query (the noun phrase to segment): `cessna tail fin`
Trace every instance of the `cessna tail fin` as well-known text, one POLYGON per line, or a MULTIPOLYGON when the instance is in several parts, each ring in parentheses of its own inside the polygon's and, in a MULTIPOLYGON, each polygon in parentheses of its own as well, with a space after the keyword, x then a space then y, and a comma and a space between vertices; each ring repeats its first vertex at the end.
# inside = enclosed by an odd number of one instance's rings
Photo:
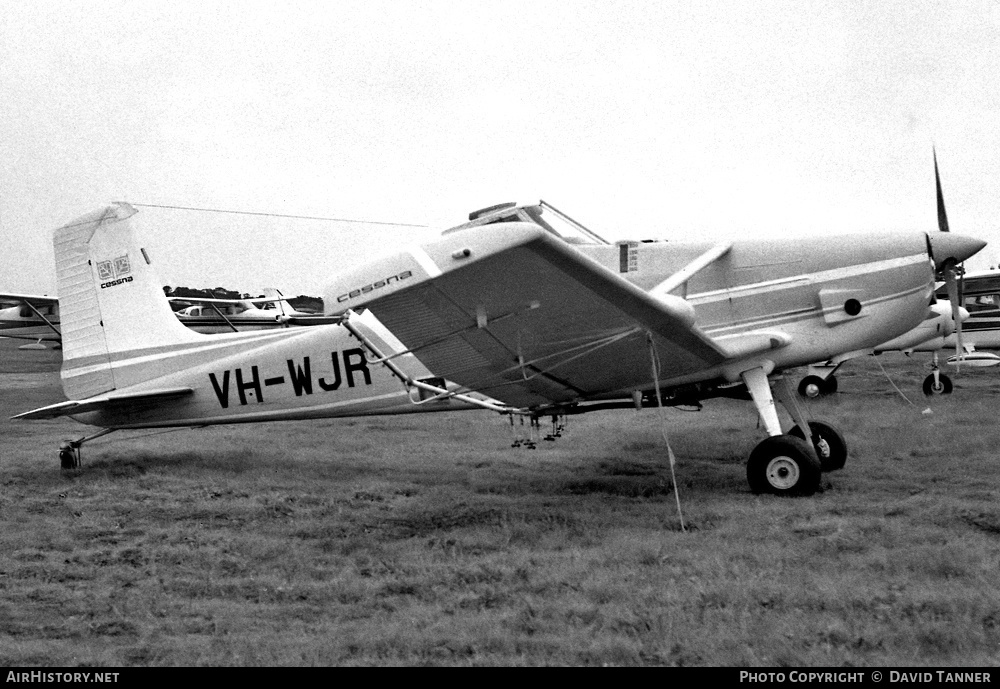
POLYGON ((261 290, 266 298, 277 300, 273 302, 276 309, 282 318, 286 318, 299 313, 296 309, 294 309, 284 297, 279 289, 271 287, 261 290))
POLYGON ((63 343, 62 381, 65 393, 71 399, 84 399, 132 382, 116 381, 113 363, 117 353, 167 345, 200 341, 201 336, 182 325, 174 315, 162 291, 162 285, 149 263, 145 250, 138 244, 129 219, 138 212, 125 202, 116 204, 84 216, 54 231, 54 241, 63 343))

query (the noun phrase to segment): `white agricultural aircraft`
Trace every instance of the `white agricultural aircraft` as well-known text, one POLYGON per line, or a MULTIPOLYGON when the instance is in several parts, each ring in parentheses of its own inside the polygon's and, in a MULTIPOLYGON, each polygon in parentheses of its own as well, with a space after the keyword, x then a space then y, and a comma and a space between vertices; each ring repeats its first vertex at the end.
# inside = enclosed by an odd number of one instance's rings
POLYGON ((204 336, 184 328, 173 316, 129 221, 136 209, 122 202, 79 219, 54 233, 57 276, 63 309, 63 387, 69 400, 13 417, 41 420, 65 415, 103 430, 63 445, 61 459, 72 458, 84 442, 117 429, 187 426, 480 407, 535 418, 615 407, 674 404, 723 395, 742 396, 745 384, 769 436, 750 455, 746 471, 752 491, 794 495, 815 493, 823 471, 843 467, 848 451, 840 433, 826 423, 810 421, 781 371, 852 351, 868 349, 912 328, 924 320, 933 285, 932 260, 963 260, 985 246, 980 240, 953 235, 931 238, 924 232, 769 240, 610 243, 543 202, 531 207, 506 204, 471 215, 471 222, 446 231, 439 239, 378 260, 336 278, 325 292, 326 315, 342 317, 338 325, 204 336), (100 279, 100 265, 125 259, 130 271, 111 281, 100 279), (366 322, 370 313, 407 347, 393 347, 366 322), (783 434, 771 386, 797 426, 783 434))

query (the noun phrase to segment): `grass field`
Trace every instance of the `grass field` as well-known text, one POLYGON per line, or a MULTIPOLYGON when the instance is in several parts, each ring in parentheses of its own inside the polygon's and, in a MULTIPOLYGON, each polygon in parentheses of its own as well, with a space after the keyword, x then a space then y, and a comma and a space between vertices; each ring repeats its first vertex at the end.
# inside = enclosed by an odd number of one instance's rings
POLYGON ((787 499, 751 495, 745 481, 745 458, 762 434, 750 403, 718 400, 698 413, 666 412, 688 532, 680 531, 657 413, 607 412, 572 418, 566 436, 535 450, 511 449, 511 431, 501 417, 485 412, 207 428, 154 435, 117 433, 83 447, 83 469, 63 473, 56 458, 57 441, 91 431, 71 421, 11 422, 9 415, 61 400, 56 352, 24 352, 2 343, 0 360, 0 665, 666 665, 757 666, 995 665, 1000 659, 1000 486, 999 369, 969 370, 955 376, 956 394, 929 402, 918 392, 924 363, 886 355, 880 360, 914 405, 897 396, 870 357, 844 367, 838 396, 809 403, 814 413, 842 428, 852 448, 846 469, 823 477, 823 491, 811 498, 787 499))

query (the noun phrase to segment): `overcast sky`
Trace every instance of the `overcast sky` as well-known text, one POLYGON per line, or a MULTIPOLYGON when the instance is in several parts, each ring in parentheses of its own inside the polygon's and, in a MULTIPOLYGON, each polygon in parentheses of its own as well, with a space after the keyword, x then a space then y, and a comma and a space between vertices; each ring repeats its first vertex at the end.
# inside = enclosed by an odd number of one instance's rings
POLYGON ((469 211, 504 201, 534 202, 542 198, 610 238, 664 238, 916 229, 937 230, 931 146, 936 145, 952 230, 994 241, 972 268, 1000 261, 1000 0, 765 0, 722 2, 603 0, 320 2, 101 2, 5 2, 0 25, 0 238, 0 291, 55 293, 50 230, 113 200, 145 203, 430 225, 432 229, 141 208, 136 222, 165 284, 318 294, 331 275, 366 258, 464 221, 469 211))

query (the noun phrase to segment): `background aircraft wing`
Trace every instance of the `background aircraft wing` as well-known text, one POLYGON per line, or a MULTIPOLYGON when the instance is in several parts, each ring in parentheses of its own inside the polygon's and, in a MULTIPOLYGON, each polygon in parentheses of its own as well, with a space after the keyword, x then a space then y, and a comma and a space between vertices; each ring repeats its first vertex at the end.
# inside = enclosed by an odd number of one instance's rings
POLYGON ((331 286, 326 303, 353 309, 365 306, 435 374, 514 406, 532 406, 590 398, 627 396, 630 390, 651 387, 653 374, 648 337, 654 342, 662 379, 703 371, 726 360, 725 353, 691 323, 690 314, 675 304, 662 302, 552 236, 530 225, 505 223, 449 234, 436 242, 384 260, 331 286), (353 290, 349 287, 375 275, 404 275, 381 288, 378 282, 353 290))
POLYGON ((17 293, 0 293, 0 303, 21 303, 25 301, 29 301, 36 306, 56 305, 59 300, 55 297, 44 295, 32 295, 17 293))
MULTIPOLYGON (((28 340, 36 342, 42 341, 57 342, 61 342, 61 335, 56 331, 46 332, 42 333, 28 334, 19 333, 15 330, 8 329, 0 330, 0 338, 17 339, 28 340)), ((33 330, 44 326, 36 326, 33 330)))
POLYGON ((234 299, 224 298, 181 297, 167 297, 168 301, 185 302, 195 304, 218 304, 237 305, 244 304, 248 302, 259 303, 270 303, 282 301, 284 297, 268 298, 264 297, 258 298, 238 298, 234 299))
POLYGON ((306 315, 304 316, 287 316, 284 322, 292 326, 302 326, 325 325, 340 323, 342 320, 342 316, 306 315))

